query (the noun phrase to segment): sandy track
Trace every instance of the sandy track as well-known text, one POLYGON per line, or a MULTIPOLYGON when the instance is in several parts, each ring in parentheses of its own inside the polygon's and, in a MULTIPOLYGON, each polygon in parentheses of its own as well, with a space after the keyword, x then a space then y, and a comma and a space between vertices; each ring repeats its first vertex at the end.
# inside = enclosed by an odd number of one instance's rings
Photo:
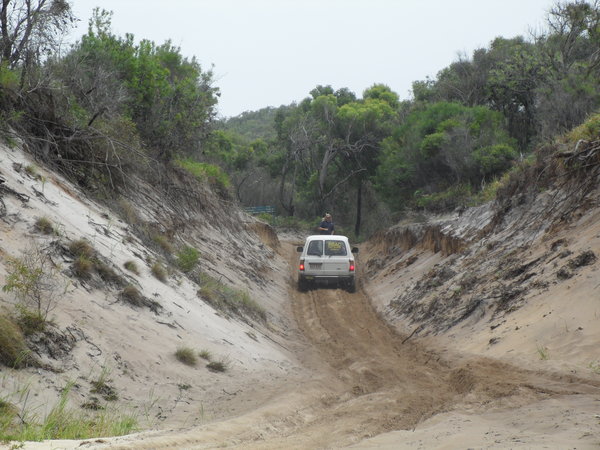
MULTIPOLYGON (((290 277, 290 301, 297 326, 304 337, 294 344, 300 360, 307 366, 309 374, 273 389, 269 400, 263 407, 249 414, 182 432, 149 434, 119 438, 109 443, 111 448, 214 448, 219 446, 265 449, 339 448, 359 443, 365 439, 395 430, 412 430, 425 420, 440 413, 480 413, 501 409, 508 412, 539 402, 580 394, 600 396, 600 382, 557 374, 525 370, 489 359, 470 359, 440 354, 421 343, 398 334, 376 315, 367 295, 361 290, 353 295, 339 289, 322 288, 303 293, 296 292, 290 277)), ((286 243, 284 248, 292 273, 297 257, 292 244, 286 243)))

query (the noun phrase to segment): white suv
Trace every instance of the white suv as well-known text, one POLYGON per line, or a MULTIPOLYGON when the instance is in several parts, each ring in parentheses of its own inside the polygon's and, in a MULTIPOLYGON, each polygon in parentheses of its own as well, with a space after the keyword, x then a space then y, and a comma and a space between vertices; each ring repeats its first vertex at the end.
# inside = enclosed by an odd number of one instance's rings
POLYGON ((358 247, 351 248, 347 237, 339 235, 315 235, 307 237, 304 246, 297 247, 297 251, 301 252, 298 270, 298 290, 305 291, 314 283, 335 283, 343 286, 350 292, 354 292, 356 288, 355 275, 356 268, 353 254, 358 253, 358 247))

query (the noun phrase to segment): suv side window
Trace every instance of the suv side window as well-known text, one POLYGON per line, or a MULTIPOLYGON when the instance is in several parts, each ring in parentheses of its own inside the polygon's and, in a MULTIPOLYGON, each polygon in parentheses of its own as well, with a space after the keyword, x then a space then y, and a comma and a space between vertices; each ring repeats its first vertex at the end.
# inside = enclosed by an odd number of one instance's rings
POLYGON ((336 240, 325 240, 325 255, 330 256, 347 256, 347 250, 344 241, 336 240))
POLYGON ((307 250, 307 255, 311 255, 320 256, 323 254, 323 241, 319 240, 315 240, 310 242, 307 250))

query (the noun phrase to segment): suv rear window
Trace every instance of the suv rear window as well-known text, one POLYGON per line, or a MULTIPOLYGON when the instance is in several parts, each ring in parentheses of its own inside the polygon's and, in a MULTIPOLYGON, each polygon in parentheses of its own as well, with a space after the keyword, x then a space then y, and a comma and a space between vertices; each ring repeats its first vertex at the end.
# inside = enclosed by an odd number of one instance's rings
POLYGON ((336 240, 325 240, 325 255, 330 256, 347 256, 347 250, 344 241, 336 240))
POLYGON ((310 241, 307 251, 307 255, 312 255, 321 256, 323 253, 323 241, 320 240, 310 241))

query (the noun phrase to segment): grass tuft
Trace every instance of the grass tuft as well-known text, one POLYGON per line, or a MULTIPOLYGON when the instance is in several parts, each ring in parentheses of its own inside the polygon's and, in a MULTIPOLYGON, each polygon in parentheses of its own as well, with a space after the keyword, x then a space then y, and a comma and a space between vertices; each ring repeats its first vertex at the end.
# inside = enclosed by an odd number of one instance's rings
POLYGON ((167 272, 165 268, 158 262, 155 262, 151 267, 151 271, 154 277, 161 281, 162 282, 166 282, 167 280, 167 272))
POLYGON ((199 356, 203 359, 209 361, 212 359, 212 354, 209 350, 205 349, 203 349, 199 352, 199 356))
POLYGON ((265 322, 267 318, 266 311, 252 299, 247 292, 231 288, 205 273, 200 273, 198 281, 201 286, 197 293, 202 298, 210 304, 216 309, 229 312, 242 317, 247 316, 265 322))
POLYGON ((53 234, 55 233, 55 229, 53 224, 51 220, 46 217, 41 217, 36 220, 36 221, 34 225, 35 229, 39 232, 48 235, 53 234))
POLYGON ((0 317, 0 363, 8 367, 17 368, 21 368, 27 366, 32 360, 31 353, 26 344, 22 331, 13 318, 2 314, 0 317))
POLYGON ((132 260, 131 260, 124 262, 124 268, 129 271, 137 275, 140 275, 139 270, 136 263, 132 260))
POLYGON ((121 297, 127 302, 135 306, 144 306, 144 299, 141 293, 135 286, 131 285, 127 285, 121 292, 121 297))
POLYGON ((93 262, 86 256, 80 255, 75 260, 72 267, 74 275, 79 278, 86 280, 91 278, 92 272, 94 268, 93 262))
POLYGON ((79 257, 84 257, 88 259, 92 259, 95 254, 95 250, 91 244, 87 240, 83 239, 78 239, 80 240, 72 241, 69 245, 69 250, 74 256, 79 257))
POLYGON ((178 360, 183 363, 190 366, 195 366, 197 363, 197 358, 196 354, 194 350, 188 347, 181 347, 176 350, 175 355, 178 360))
POLYGON ((173 246, 166 236, 161 234, 153 234, 152 239, 164 253, 168 255, 173 254, 174 250, 173 246))
POLYGON ((538 345, 537 348, 537 352, 539 356, 540 360, 548 360, 549 358, 549 352, 547 347, 545 346, 538 345))
POLYGON ((228 370, 229 366, 229 365, 226 361, 222 360, 220 361, 213 361, 209 363, 208 363, 206 367, 210 370, 214 372, 224 372, 228 370))
POLYGON ((120 413, 113 410, 104 410, 91 414, 82 414, 80 410, 68 409, 68 396, 72 386, 71 382, 62 392, 59 402, 41 422, 35 415, 28 416, 26 421, 22 419, 18 422, 9 416, 7 421, 0 416, 0 441, 38 441, 54 439, 86 439, 107 436, 117 436, 127 434, 136 430, 137 421, 134 416, 120 413))
POLYGON ((177 255, 177 264, 180 269, 185 273, 189 272, 194 269, 198 263, 199 259, 199 254, 198 250, 194 248, 189 246, 185 246, 177 255))

